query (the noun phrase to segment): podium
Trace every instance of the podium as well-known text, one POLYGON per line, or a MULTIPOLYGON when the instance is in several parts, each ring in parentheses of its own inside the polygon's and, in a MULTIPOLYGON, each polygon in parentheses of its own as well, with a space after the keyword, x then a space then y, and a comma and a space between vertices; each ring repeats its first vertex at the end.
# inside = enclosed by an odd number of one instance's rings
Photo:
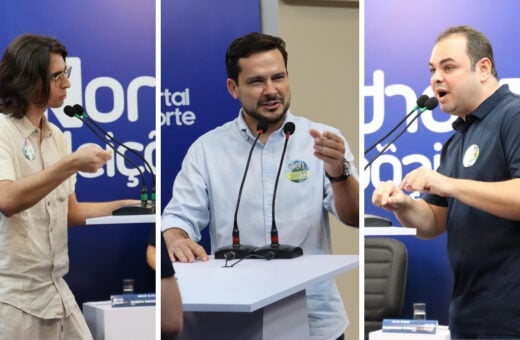
POLYGON ((146 214, 144 215, 112 215, 100 217, 92 218, 88 218, 86 221, 86 225, 93 225, 116 224, 125 224, 148 223, 155 223, 155 214, 146 214))
POLYGON ((292 259, 279 259, 273 260, 247 259, 230 268, 224 268, 225 260, 211 258, 206 262, 199 261, 192 263, 174 263, 182 299, 185 319, 182 339, 309 339, 309 329, 305 289, 314 285, 333 278, 337 275, 358 267, 359 259, 357 255, 305 255, 292 259))
POLYGON ((122 339, 131 340, 155 339, 155 310, 156 306, 112 307, 110 301, 100 301, 98 302, 87 302, 83 304, 83 313, 94 340, 118 340, 122 339))
MULTIPOLYGON (((90 301, 82 303, 82 309, 89 328, 93 336, 94 340, 117 340, 121 339, 130 340, 155 339, 156 320, 155 311, 157 306, 112 307, 110 299, 106 301, 90 301)), ((147 214, 143 215, 113 215, 86 219, 86 225, 120 225, 124 227, 129 226, 129 229, 123 229, 128 233, 133 232, 137 230, 142 232, 149 227, 144 224, 154 224, 156 218, 155 214, 147 214)), ((106 261, 109 263, 114 262, 114 258, 120 258, 121 261, 120 266, 112 271, 113 272, 125 265, 132 267, 134 263, 144 268, 145 249, 143 246, 142 250, 136 249, 130 249, 131 254, 113 251, 113 255, 110 260, 99 258, 99 254, 94 254, 100 266, 107 266, 106 261), (132 255, 134 251, 139 252, 138 257, 142 259, 142 264, 138 262, 122 263, 129 258, 134 258, 132 255)), ((107 299, 111 293, 117 294, 118 292, 107 291, 106 293, 107 299)))
POLYGON ((369 333, 369 340, 450 340, 450 332, 447 326, 443 326, 439 325, 436 334, 405 333, 403 332, 384 332, 381 330, 373 331, 369 333))
POLYGON ((393 226, 392 221, 387 218, 381 216, 370 214, 365 214, 364 219, 365 223, 365 227, 363 229, 364 236, 395 236, 416 235, 416 229, 412 228, 393 226))
POLYGON ((416 229, 414 228, 401 227, 391 226, 385 226, 381 227, 365 227, 363 230, 364 236, 416 236, 416 229))

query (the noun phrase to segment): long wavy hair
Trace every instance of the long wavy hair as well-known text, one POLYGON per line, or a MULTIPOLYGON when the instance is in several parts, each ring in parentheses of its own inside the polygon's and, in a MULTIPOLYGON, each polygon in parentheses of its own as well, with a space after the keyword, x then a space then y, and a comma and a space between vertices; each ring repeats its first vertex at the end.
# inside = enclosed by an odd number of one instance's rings
POLYGON ((60 55, 65 59, 67 55, 67 51, 63 44, 53 38, 46 36, 31 34, 22 34, 13 40, 7 48, 0 62, 0 112, 10 115, 16 118, 21 118, 25 116, 31 103, 44 108, 49 99, 50 93, 50 75, 49 70, 51 53, 56 53, 60 55))

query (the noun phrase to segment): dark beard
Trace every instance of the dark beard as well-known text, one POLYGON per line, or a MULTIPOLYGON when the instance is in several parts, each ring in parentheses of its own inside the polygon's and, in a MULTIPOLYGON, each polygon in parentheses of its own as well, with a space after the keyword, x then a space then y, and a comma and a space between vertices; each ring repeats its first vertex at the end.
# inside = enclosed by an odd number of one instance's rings
POLYGON ((268 122, 270 126, 280 122, 281 121, 285 120, 286 115, 288 110, 290 106, 290 103, 286 103, 288 104, 284 105, 283 111, 281 115, 277 117, 264 117, 259 111, 255 110, 253 110, 249 111, 244 108, 242 108, 243 112, 247 115, 254 119, 256 121, 264 120, 268 122))

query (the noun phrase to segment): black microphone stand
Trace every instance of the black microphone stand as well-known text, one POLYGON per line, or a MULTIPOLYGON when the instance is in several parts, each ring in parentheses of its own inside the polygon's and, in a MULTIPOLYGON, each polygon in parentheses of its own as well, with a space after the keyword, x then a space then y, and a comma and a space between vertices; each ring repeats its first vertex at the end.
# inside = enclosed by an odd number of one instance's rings
POLYGON ((434 97, 430 97, 425 103, 424 107, 418 111, 418 112, 408 124, 389 142, 384 146, 382 150, 378 152, 374 158, 368 162, 364 168, 365 171, 381 154, 382 154, 403 134, 404 134, 411 125, 424 111, 429 110, 433 110, 438 104, 438 100, 434 97))
POLYGON ((299 247, 283 244, 279 244, 279 240, 275 217, 275 203, 277 188, 285 153, 290 135, 295 131, 295 125, 291 122, 287 122, 284 126, 283 130, 285 134, 285 140, 275 183, 273 195, 272 208, 272 217, 271 240, 271 245, 261 247, 254 251, 254 254, 259 255, 259 258, 280 259, 290 259, 304 255, 303 254, 303 250, 299 247))
POLYGON ((257 135, 251 147, 246 164, 239 191, 235 210, 232 234, 232 245, 230 246, 220 248, 215 251, 214 258, 219 259, 224 259, 228 260, 235 259, 242 259, 252 254, 257 247, 240 244, 240 240, 238 224, 238 211, 242 193, 250 162, 253 151, 257 142, 261 135, 267 131, 268 125, 267 121, 259 121, 257 127, 257 135))
POLYGON ((383 136, 366 149, 364 153, 365 155, 369 152, 385 139, 397 129, 407 118, 415 112, 415 111, 420 110, 425 107, 425 103, 430 98, 426 95, 421 95, 416 101, 416 106, 404 117, 389 131, 383 136))
MULTIPOLYGON (((155 204, 150 204, 148 200, 148 192, 145 177, 137 164, 131 159, 127 157, 113 146, 110 142, 110 140, 114 141, 117 144, 130 151, 137 152, 130 148, 129 148, 102 129, 100 126, 87 116, 80 105, 76 105, 72 107, 68 105, 64 108, 64 112, 69 116, 79 118, 89 130, 104 143, 114 150, 114 152, 122 157, 134 166, 135 169, 139 172, 142 183, 140 197, 141 202, 137 204, 127 205, 113 211, 113 215, 127 215, 150 214, 155 214, 155 204), (102 136, 93 128, 96 127, 104 135, 102 136), (85 119, 86 116, 89 120, 85 119)), ((155 175, 153 185, 154 191, 153 196, 155 195, 155 175)), ((145 159, 145 163, 149 165, 145 159)), ((151 171, 151 166, 148 170, 151 171)))

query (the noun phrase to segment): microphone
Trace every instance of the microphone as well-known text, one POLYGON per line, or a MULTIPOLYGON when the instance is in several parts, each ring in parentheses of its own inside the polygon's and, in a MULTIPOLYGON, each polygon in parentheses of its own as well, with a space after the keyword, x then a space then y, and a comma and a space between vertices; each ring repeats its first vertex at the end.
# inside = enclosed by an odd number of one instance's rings
POLYGON ((438 105, 438 101, 436 97, 432 97, 427 99, 424 105, 424 107, 419 109, 417 113, 409 123, 393 138, 390 142, 386 144, 382 150, 369 162, 367 164, 364 168, 365 171, 381 154, 382 154, 387 150, 389 146, 393 144, 400 136, 406 132, 409 127, 424 111, 428 110, 432 110, 438 105))
POLYGON ((140 153, 133 149, 128 147, 123 143, 119 141, 102 129, 96 121, 90 118, 84 110, 82 106, 78 104, 75 104, 74 107, 79 116, 87 118, 89 122, 90 122, 100 131, 108 138, 113 141, 117 144, 123 147, 127 150, 131 152, 139 158, 145 165, 148 170, 152 176, 152 186, 151 200, 154 204, 156 200, 155 193, 156 195, 156 177, 154 172, 152 168, 148 162, 140 153))
POLYGON ((81 105, 77 104, 73 107, 69 105, 65 106, 64 111, 68 116, 79 118, 90 131, 104 143, 114 150, 119 155, 134 166, 140 174, 142 184, 140 197, 141 203, 139 204, 127 205, 113 211, 112 215, 125 215, 148 214, 155 214, 155 176, 151 167, 148 163, 145 158, 140 155, 136 150, 128 147, 116 139, 103 129, 93 120, 86 114, 81 105), (109 142, 111 141, 115 142, 118 145, 133 153, 141 159, 146 165, 153 177, 152 195, 152 201, 148 202, 148 192, 145 177, 143 173, 135 162, 119 151, 109 142), (99 132, 103 134, 101 136, 99 132), (97 132, 94 127, 98 130, 97 132))
POLYGON ((425 103, 429 98, 430 97, 424 94, 423 93, 416 101, 416 106, 403 118, 387 133, 382 137, 375 142, 375 143, 365 150, 364 154, 366 154, 370 151, 385 139, 399 127, 408 117, 416 111, 421 109, 425 107, 425 103))
POLYGON ((238 225, 238 211, 242 193, 249 166, 254 148, 260 136, 267 131, 269 125, 267 121, 262 120, 257 123, 257 135, 251 147, 247 160, 244 172, 238 194, 234 216, 232 235, 232 245, 230 246, 220 248, 215 251, 214 258, 219 259, 224 259, 228 260, 233 259, 241 259, 252 254, 256 247, 249 245, 240 244, 239 230, 238 225))
POLYGON ((279 240, 275 217, 275 202, 278 183, 285 154, 289 138, 295 131, 295 124, 292 122, 288 122, 283 126, 283 131, 285 135, 285 141, 280 161, 277 175, 274 188, 272 204, 272 217, 271 240, 271 245, 265 246, 257 249, 254 253, 255 254, 262 258, 273 259, 291 259, 303 255, 303 250, 299 247, 292 246, 283 244, 279 244, 279 240))

